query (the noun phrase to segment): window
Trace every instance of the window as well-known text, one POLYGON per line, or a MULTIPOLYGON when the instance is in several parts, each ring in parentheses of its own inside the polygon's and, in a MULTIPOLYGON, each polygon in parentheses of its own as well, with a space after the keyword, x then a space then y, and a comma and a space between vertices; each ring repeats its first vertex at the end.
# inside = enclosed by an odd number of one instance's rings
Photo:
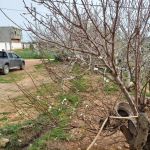
POLYGON ((0 58, 7 58, 7 56, 6 52, 0 52, 0 58))
POLYGON ((9 57, 12 58, 13 58, 13 57, 12 53, 8 53, 9 57))
POLYGON ((20 56, 15 55, 17 54, 12 53, 13 58, 18 58, 20 56))

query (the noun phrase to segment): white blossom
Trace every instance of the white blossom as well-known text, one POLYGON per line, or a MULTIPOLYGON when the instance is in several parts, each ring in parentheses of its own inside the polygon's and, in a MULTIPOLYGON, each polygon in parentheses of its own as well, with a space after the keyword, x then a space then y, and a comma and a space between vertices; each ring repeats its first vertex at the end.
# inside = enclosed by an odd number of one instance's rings
POLYGON ((88 106, 89 105, 84 106, 87 108, 88 106))
POLYGON ((98 71, 98 68, 96 67, 94 67, 94 71, 98 71))

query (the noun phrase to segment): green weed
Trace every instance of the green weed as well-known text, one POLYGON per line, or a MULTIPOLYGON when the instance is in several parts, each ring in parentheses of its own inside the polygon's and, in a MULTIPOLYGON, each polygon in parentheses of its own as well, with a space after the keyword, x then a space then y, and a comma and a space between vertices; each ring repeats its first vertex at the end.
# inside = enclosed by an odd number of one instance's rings
POLYGON ((0 83, 13 83, 14 81, 18 81, 24 78, 25 74, 24 73, 20 73, 18 74, 15 72, 11 72, 7 75, 0 75, 0 83))
POLYGON ((61 127, 58 127, 54 128, 49 131, 41 137, 39 139, 35 140, 35 141, 31 147, 29 147, 29 150, 42 150, 46 149, 46 145, 47 141, 54 140, 68 140, 70 139, 70 135, 62 128, 61 127))
POLYGON ((41 150, 46 149, 46 145, 47 141, 52 140, 66 140, 70 139, 70 136, 68 132, 66 132, 65 128, 67 127, 70 121, 70 117, 72 114, 72 109, 78 106, 80 98, 79 97, 79 96, 74 93, 73 93, 67 92, 69 93, 61 94, 58 96, 58 100, 56 104, 49 110, 49 112, 53 118, 55 118, 57 121, 58 122, 57 127, 53 128, 44 135, 35 141, 33 145, 28 149, 31 150, 41 150))
POLYGON ((104 87, 104 92, 108 93, 106 94, 111 94, 119 90, 118 86, 116 84, 109 82, 111 83, 106 83, 104 87))
POLYGON ((29 49, 24 49, 22 50, 15 50, 15 53, 22 57, 22 58, 27 59, 42 59, 40 58, 54 59, 53 53, 52 55, 51 53, 47 51, 43 54, 42 54, 39 52, 35 50, 29 49))
POLYGON ((40 70, 44 68, 44 64, 38 64, 34 66, 36 68, 34 69, 40 70))
POLYGON ((59 98, 61 102, 65 102, 63 101, 65 100, 71 103, 71 105, 74 105, 72 106, 77 107, 79 103, 79 96, 77 94, 73 93, 70 92, 70 93, 59 95, 59 98))
POLYGON ((69 138, 69 134, 65 132, 66 131, 62 128, 58 127, 53 129, 52 129, 49 135, 50 139, 64 140, 70 139, 69 138))
POLYGON ((60 88, 58 85, 59 84, 53 83, 42 83, 44 84, 40 85, 37 91, 37 94, 42 95, 47 95, 52 94, 58 92, 59 92, 60 88))
POLYGON ((30 49, 24 49, 22 50, 15 50, 15 53, 21 57, 25 59, 40 59, 41 57, 38 53, 30 49))
POLYGON ((73 74, 77 74, 78 75, 82 73, 81 68, 79 64, 75 64, 73 67, 72 72, 73 74))
POLYGON ((6 117, 2 117, 1 119, 0 117, 0 122, 4 122, 8 120, 8 118, 6 117))
POLYGON ((79 91, 80 92, 85 92, 86 91, 88 87, 87 80, 83 77, 78 77, 72 81, 72 89, 75 90, 79 91))

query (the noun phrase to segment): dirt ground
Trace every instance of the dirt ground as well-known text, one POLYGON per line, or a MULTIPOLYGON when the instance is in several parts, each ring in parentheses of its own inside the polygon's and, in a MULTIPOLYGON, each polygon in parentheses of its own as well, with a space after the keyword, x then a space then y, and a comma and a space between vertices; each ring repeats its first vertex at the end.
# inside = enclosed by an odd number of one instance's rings
MULTIPOLYGON (((74 126, 78 126, 82 128, 74 128, 70 129, 70 133, 72 138, 76 140, 70 142, 66 141, 48 141, 47 144, 47 149, 56 149, 67 150, 82 149, 86 149, 91 142, 92 140, 95 136, 95 134, 89 132, 84 130, 84 120, 85 122, 90 120, 94 122, 99 122, 99 115, 96 114, 103 114, 107 108, 107 106, 103 108, 98 106, 102 106, 104 100, 107 100, 109 107, 113 101, 116 102, 118 98, 119 99, 123 99, 122 98, 119 92, 114 94, 106 94, 102 92, 101 93, 102 87, 102 83, 98 82, 100 77, 95 75, 93 79, 88 82, 89 85, 90 83, 90 88, 88 88, 87 92, 82 92, 81 96, 84 101, 81 106, 77 109, 77 113, 75 113, 72 117, 71 125, 74 126)), ((0 91, 1 95, 0 100, 0 118, 4 119, 5 115, 2 113, 6 112, 10 112, 12 113, 7 115, 9 122, 1 121, 0 123, 0 127, 7 123, 14 123, 23 121, 19 114, 15 112, 14 107, 12 106, 8 97, 14 98, 20 96, 22 93, 18 88, 16 84, 14 83, 0 83, 0 91)), ((20 75, 25 74, 25 76, 19 81, 17 83, 22 86, 29 90, 34 90, 35 87, 31 79, 27 74, 28 73, 32 75, 37 85, 48 80, 49 79, 44 76, 45 72, 39 73, 37 69, 35 69, 35 65, 41 64, 41 60, 26 60, 26 69, 25 71, 21 71, 19 70, 12 73, 14 73, 20 75)), ((104 138, 103 136, 99 137, 99 138, 93 147, 93 150, 128 150, 128 145, 123 141, 125 140, 120 133, 116 133, 116 134, 109 137, 105 136, 109 133, 105 132, 104 133, 104 138)), ((62 67, 61 68, 66 67, 65 65, 61 65, 56 67, 62 67)), ((93 124, 93 126, 95 129, 98 127, 93 124)), ((62 70, 59 68, 59 69, 56 70, 62 70)))
MULTIPOLYGON (((21 92, 16 84, 16 83, 0 83, 0 94, 1 92, 0 101, 0 113, 12 111, 13 109, 13 108, 9 100, 9 97, 12 98, 16 97, 22 94, 22 92, 21 92)), ((12 72, 18 75, 16 76, 20 75, 25 74, 20 81, 17 81, 17 84, 18 84, 25 87, 27 89, 32 89, 34 86, 31 79, 29 75, 27 75, 27 73, 32 74, 30 75, 36 74, 36 80, 38 80, 37 85, 39 81, 39 80, 43 80, 43 78, 39 75, 35 69, 35 65, 41 64, 41 60, 33 59, 35 60, 26 60, 26 65, 25 70, 17 70, 12 72)), ((0 79, 1 77, 2 76, 4 75, 0 75, 0 79)))

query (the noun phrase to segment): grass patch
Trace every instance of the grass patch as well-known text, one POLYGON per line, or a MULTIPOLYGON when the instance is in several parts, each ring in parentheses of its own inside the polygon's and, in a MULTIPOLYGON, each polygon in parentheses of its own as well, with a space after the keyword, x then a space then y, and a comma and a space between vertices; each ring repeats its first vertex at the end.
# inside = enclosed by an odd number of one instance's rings
POLYGON ((47 149, 46 143, 48 142, 46 141, 53 140, 68 140, 70 138, 68 133, 65 132, 64 129, 57 127, 59 128, 53 128, 52 130, 48 132, 39 139, 35 141, 35 142, 31 147, 30 146, 28 150, 42 150, 47 149))
POLYGON ((6 117, 2 117, 1 119, 0 117, 0 122, 4 122, 8 120, 8 118, 6 117))
POLYGON ((34 144, 30 147, 29 146, 29 150, 42 150, 47 148, 46 145, 47 141, 58 140, 68 140, 70 139, 70 135, 65 129, 68 125, 70 121, 70 116, 72 115, 73 111, 78 104, 79 104, 79 100, 80 100, 79 96, 73 93, 67 92, 69 93, 61 94, 60 95, 59 94, 57 103, 54 104, 56 105, 52 107, 49 111, 52 116, 56 119, 57 119, 58 125, 57 123, 57 127, 54 128, 49 131, 41 137, 39 139, 35 140, 34 144))
POLYGON ((35 50, 29 49, 22 49, 24 50, 20 49, 22 50, 15 50, 15 53, 25 59, 39 59, 43 58, 54 59, 54 55, 49 52, 45 52, 44 56, 40 54, 41 53, 35 50))
POLYGON ((15 125, 8 125, 3 128, 0 129, 0 133, 5 136, 7 136, 10 135, 8 136, 16 135, 20 128, 21 128, 21 124, 17 124, 15 125))
POLYGON ((147 92, 146 95, 148 97, 150 97, 150 93, 147 92))
POLYGON ((87 80, 83 77, 82 76, 80 77, 75 78, 77 79, 72 80, 72 88, 74 91, 85 92, 88 88, 87 80))
POLYGON ((61 127, 56 127, 49 131, 41 137, 39 139, 35 140, 35 141, 32 146, 27 149, 29 150, 42 150, 47 149, 47 141, 58 140, 68 140, 70 139, 70 135, 61 127))
POLYGON ((72 69, 72 73, 75 75, 79 75, 79 74, 83 73, 83 70, 79 64, 75 64, 72 69))
POLYGON ((116 84, 109 82, 110 83, 105 83, 104 90, 103 88, 104 92, 106 92, 107 94, 111 94, 119 90, 118 86, 116 84))
POLYGON ((0 83, 13 83, 15 81, 19 81, 24 78, 25 74, 24 73, 20 73, 18 74, 15 72, 10 72, 9 74, 5 75, 0 75, 0 83))
MULTIPOLYGON (((69 140, 70 138, 70 134, 64 129, 67 128, 71 118, 70 117, 78 105, 80 101, 80 97, 74 93, 70 92, 67 93, 63 93, 58 95, 56 99, 56 101, 53 105, 51 109, 48 110, 48 112, 41 115, 35 120, 31 120, 22 124, 13 125, 5 126, 6 127, 0 129, 0 132, 2 136, 10 139, 10 142, 6 148, 7 149, 20 149, 23 142, 27 142, 35 133, 42 133, 45 127, 50 125, 52 120, 51 119, 52 117, 56 119, 57 122, 56 127, 54 127, 49 130, 43 135, 39 138, 35 139, 35 137, 32 139, 35 140, 33 144, 29 149, 32 150, 41 150, 46 149, 46 144, 48 140, 69 140), (21 127, 28 126, 29 126, 32 125, 31 128, 28 128, 24 129, 21 127), (21 144, 19 140, 23 141, 21 144)), ((55 87, 51 84, 47 84, 43 85, 48 87, 47 88, 54 90, 56 93, 57 86, 55 87)), ((45 92, 45 86, 44 88, 42 84, 40 91, 42 91, 46 96, 47 92, 46 90, 45 92)))
POLYGON ((1 112, 0 115, 8 115, 12 113, 13 112, 1 112))
POLYGON ((59 100, 60 98, 61 103, 69 102, 72 106, 77 107, 79 103, 79 96, 73 93, 69 93, 65 94, 59 95, 59 100))
POLYGON ((69 138, 69 134, 65 132, 65 130, 63 128, 59 127, 52 129, 50 133, 49 134, 49 141, 50 139, 54 139, 57 140, 55 139, 60 140, 68 140, 69 138))
MULTIPOLYGON (((60 91, 60 87, 58 84, 54 83, 49 83, 43 84, 39 86, 37 91, 32 94, 36 97, 38 96, 41 98, 37 99, 39 100, 33 99, 33 106, 40 103, 45 109, 42 111, 47 113, 41 115, 35 120, 21 124, 11 126, 7 126, 2 129, 0 129, 0 131, 2 135, 7 137, 10 139, 10 143, 7 148, 8 149, 20 149, 20 144, 18 140, 19 139, 23 140, 24 142, 25 138, 31 137, 32 134, 39 133, 43 132, 46 126, 50 125, 52 120, 51 119, 51 118, 55 118, 57 123, 55 127, 54 127, 49 130, 46 129, 47 132, 39 138, 35 139, 35 137, 32 138, 36 140, 30 148, 29 146, 29 150, 41 150, 46 149, 46 145, 48 140, 67 140, 71 139, 69 133, 64 129, 68 127, 68 126, 71 120, 72 115, 77 107, 79 106, 80 102, 80 95, 81 94, 76 91, 84 92, 87 90, 88 86, 88 82, 87 78, 83 77, 77 77, 75 80, 71 81, 72 86, 72 90, 65 92, 67 93, 61 93, 60 91), (52 100, 53 103, 51 107, 49 107, 49 102, 47 101, 52 99, 46 97, 50 95, 55 94, 54 98, 52 100), (27 129, 23 131, 22 127, 25 126, 29 126, 27 125, 32 125, 31 129, 27 129)), ((19 97, 14 100, 17 101, 17 100, 22 104, 22 108, 24 106, 21 102, 25 103, 27 101, 21 97, 19 97)), ((34 66, 38 70, 43 68, 42 64, 34 66)), ((75 70, 76 73, 80 72, 80 68, 79 68, 75 70)))
POLYGON ((21 149, 22 145, 29 142, 29 141, 33 140, 34 137, 37 133, 37 135, 41 133, 45 127, 49 125, 51 121, 50 120, 48 115, 42 114, 44 115, 39 115, 39 116, 36 120, 32 120, 24 122, 23 124, 9 125, 6 126, 2 128, 0 128, 1 137, 5 137, 9 139, 10 141, 10 142, 6 147, 5 149, 8 150, 12 149, 16 150, 21 149), (21 144, 19 140, 23 141, 22 142, 21 144))
MULTIPOLYGON (((58 123, 57 127, 53 128, 47 132, 42 136, 36 140, 34 142, 32 146, 28 148, 30 149, 28 150, 41 150, 46 149, 46 145, 47 141, 52 140, 68 140, 70 137, 69 133, 67 133, 64 129, 65 125, 66 127, 66 122, 68 123, 68 121, 64 121, 66 119, 66 115, 62 120, 59 120, 59 125, 58 123)), ((62 111, 58 113, 56 113, 56 109, 55 108, 55 112, 54 114, 54 109, 51 111, 53 111, 53 115, 57 117, 57 119, 60 118, 60 117, 62 113, 62 111)))
POLYGON ((38 53, 30 49, 25 49, 21 50, 15 50, 15 53, 25 59, 40 59, 41 57, 38 53))
POLYGON ((50 95, 54 93, 55 91, 55 93, 60 91, 60 86, 58 84, 54 83, 42 83, 44 84, 40 85, 36 93, 37 94, 42 96, 43 95, 50 95))
POLYGON ((72 89, 75 93, 77 91, 81 92, 85 92, 88 88, 88 82, 86 78, 84 78, 86 77, 80 74, 82 74, 84 70, 79 64, 75 64, 73 67, 72 71, 73 75, 78 76, 73 80, 72 81, 72 89))
POLYGON ((44 68, 44 64, 36 64, 38 65, 34 65, 35 69, 40 70, 44 68))

